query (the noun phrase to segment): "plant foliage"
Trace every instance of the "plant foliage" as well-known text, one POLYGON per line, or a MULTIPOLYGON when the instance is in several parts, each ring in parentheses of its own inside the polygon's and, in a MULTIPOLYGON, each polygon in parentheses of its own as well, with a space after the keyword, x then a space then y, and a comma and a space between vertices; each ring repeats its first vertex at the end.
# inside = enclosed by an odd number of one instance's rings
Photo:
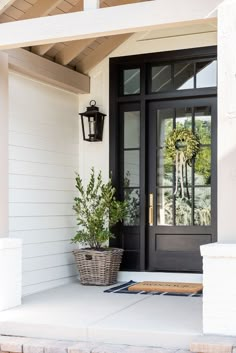
POLYGON ((127 212, 127 203, 124 201, 118 201, 115 196, 116 190, 112 185, 111 178, 107 183, 103 183, 101 170, 96 176, 95 173, 94 168, 92 168, 89 182, 85 187, 79 174, 76 175, 76 187, 79 195, 74 199, 75 203, 73 209, 76 213, 77 223, 79 228, 75 236, 72 240, 72 242, 77 243, 77 242, 94 249, 101 249, 110 238, 114 237, 110 229, 116 224, 124 218, 127 212))

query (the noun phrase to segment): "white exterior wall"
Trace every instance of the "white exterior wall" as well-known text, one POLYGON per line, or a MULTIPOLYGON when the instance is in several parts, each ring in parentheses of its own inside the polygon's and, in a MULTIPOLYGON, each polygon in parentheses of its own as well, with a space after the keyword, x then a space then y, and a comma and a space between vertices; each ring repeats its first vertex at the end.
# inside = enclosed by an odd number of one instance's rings
POLYGON ((236 151, 236 66, 235 68, 236 53, 231 43, 235 43, 236 33, 236 28, 235 24, 236 18, 236 0, 224 2, 219 8, 218 13, 218 60, 219 64, 218 69, 218 238, 219 242, 236 243, 235 203, 236 195, 236 159, 235 157, 236 151))
MULTIPOLYGON (((215 32, 192 34, 195 30, 191 27, 191 32, 184 36, 184 28, 179 28, 175 29, 171 28, 163 32, 163 38, 155 39, 149 39, 155 37, 155 33, 139 33, 135 34, 114 51, 92 70, 88 73, 91 78, 91 93, 86 95, 80 95, 79 106, 79 112, 84 111, 89 104, 90 100, 95 99, 100 110, 101 111, 106 114, 104 130, 103 141, 99 143, 90 143, 83 140, 81 135, 79 141, 80 147, 79 170, 84 180, 87 180, 89 176, 91 167, 94 166, 97 171, 102 170, 104 177, 108 177, 109 173, 109 58, 114 57, 133 55, 191 48, 209 46, 217 44, 217 36, 215 32), (173 32, 175 32, 177 36, 173 38, 173 32)), ((157 36, 161 36, 159 32, 157 36)))
POLYGON ((0 233, 0 238, 4 237, 8 237, 8 55, 4 53, 0 53, 0 171, 1 169, 0 178, 0 233))
POLYGON ((20 238, 23 242, 23 295, 28 294, 66 283, 75 279, 76 271, 71 251, 73 247, 69 240, 75 233, 75 221, 72 208, 74 195, 74 181, 75 173, 78 169, 78 99, 77 95, 66 92, 13 73, 9 77, 9 228, 9 236, 13 238, 20 238))

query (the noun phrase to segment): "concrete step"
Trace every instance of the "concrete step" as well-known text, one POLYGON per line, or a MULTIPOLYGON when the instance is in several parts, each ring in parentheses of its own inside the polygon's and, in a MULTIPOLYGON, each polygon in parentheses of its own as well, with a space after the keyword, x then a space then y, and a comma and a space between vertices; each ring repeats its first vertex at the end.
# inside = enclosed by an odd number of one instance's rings
POLYGON ((165 349, 163 348, 138 346, 120 345, 104 344, 93 342, 92 343, 84 342, 62 341, 56 340, 36 339, 24 337, 4 336, 0 336, 0 353, 6 352, 11 353, 190 353, 189 351, 177 349, 173 350, 165 349))
POLYGON ((191 352, 196 353, 236 353, 236 337, 227 336, 209 335, 202 335, 200 336, 195 338, 191 344, 190 343, 190 348, 191 352))

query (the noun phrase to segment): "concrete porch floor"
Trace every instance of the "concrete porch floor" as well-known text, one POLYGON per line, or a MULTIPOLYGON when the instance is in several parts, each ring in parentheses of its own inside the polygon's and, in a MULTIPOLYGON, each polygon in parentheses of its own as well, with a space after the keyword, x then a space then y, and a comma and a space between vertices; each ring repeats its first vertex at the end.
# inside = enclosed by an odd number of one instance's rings
POLYGON ((82 286, 78 283, 74 283, 25 297, 21 306, 5 311, 0 313, 0 334, 8 335, 65 340, 75 340, 144 346, 187 349, 194 338, 202 333, 202 298, 196 297, 158 296, 135 294, 104 293, 105 287, 82 286))

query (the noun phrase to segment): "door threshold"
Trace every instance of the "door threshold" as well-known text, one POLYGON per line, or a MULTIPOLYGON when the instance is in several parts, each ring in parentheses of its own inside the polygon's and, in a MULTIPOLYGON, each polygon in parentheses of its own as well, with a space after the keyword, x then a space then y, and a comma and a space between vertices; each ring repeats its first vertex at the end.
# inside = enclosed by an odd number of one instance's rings
POLYGON ((121 282, 125 282, 131 280, 139 282, 142 281, 154 281, 173 282, 179 282, 198 283, 202 283, 202 274, 190 273, 181 273, 159 272, 144 272, 124 271, 119 271, 118 277, 118 281, 121 282))

